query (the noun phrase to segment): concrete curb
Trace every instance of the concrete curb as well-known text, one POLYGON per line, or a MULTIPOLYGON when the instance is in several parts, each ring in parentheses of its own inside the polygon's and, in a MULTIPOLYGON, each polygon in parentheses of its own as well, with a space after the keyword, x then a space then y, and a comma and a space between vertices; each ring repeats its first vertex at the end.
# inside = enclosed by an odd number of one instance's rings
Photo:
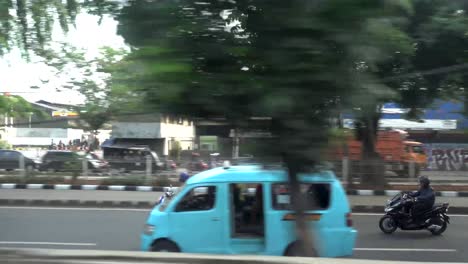
MULTIPOLYGON (((155 192, 162 192, 167 190, 171 187, 151 186, 137 186, 115 185, 82 185, 60 184, 22 184, 8 183, 0 184, 0 189, 31 189, 62 190, 84 190, 121 191, 132 191, 155 192)), ((179 187, 173 187, 172 188, 176 189, 179 187)))
MULTIPOLYGON (((138 209, 150 209, 154 207, 156 202, 140 201, 91 201, 69 200, 38 200, 30 199, 32 200, 20 199, 0 199, 0 206, 9 207, 61 207, 84 208, 105 208, 138 209)), ((384 206, 368 205, 354 205, 352 208, 352 212, 357 213, 384 213, 384 206)), ((450 206, 449 210, 450 214, 468 214, 468 207, 464 207, 450 206)))

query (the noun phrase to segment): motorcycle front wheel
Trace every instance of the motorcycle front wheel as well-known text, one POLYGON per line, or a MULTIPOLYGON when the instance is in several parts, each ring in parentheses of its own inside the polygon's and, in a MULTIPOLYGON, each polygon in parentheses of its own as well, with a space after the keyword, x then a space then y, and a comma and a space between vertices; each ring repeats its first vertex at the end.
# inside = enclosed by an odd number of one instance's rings
POLYGON ((434 230, 430 230, 431 233, 436 236, 441 235, 447 228, 447 222, 443 220, 440 220, 441 224, 440 222, 440 228, 434 230))
POLYGON ((397 227, 395 220, 390 216, 388 215, 386 215, 382 217, 379 222, 379 227, 383 233, 387 234, 391 234, 396 231, 397 227))

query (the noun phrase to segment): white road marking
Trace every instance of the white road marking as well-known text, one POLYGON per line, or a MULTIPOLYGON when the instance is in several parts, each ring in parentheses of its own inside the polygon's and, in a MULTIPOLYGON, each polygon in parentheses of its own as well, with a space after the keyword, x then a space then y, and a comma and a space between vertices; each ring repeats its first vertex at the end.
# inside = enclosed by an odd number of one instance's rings
POLYGON ((413 248, 354 248, 354 250, 359 251, 399 251, 418 252, 455 252, 458 250, 454 249, 433 249, 413 248))
POLYGON ((16 206, 0 206, 0 210, 3 209, 14 209, 35 210, 71 210, 92 211, 131 211, 144 212, 148 212, 153 209, 151 208, 144 209, 130 208, 87 208, 79 207, 75 208, 71 207, 36 207, 16 206))
MULTIPOLYGON (((355 216, 382 216, 384 215, 383 211, 382 213, 354 213, 353 211, 352 215, 355 216)), ((468 217, 468 215, 454 214, 448 214, 449 217, 468 217)))
POLYGON ((97 244, 95 243, 75 243, 55 242, 39 242, 19 241, 0 241, 0 244, 5 245, 53 245, 72 246, 86 246, 90 247, 97 246, 97 244))

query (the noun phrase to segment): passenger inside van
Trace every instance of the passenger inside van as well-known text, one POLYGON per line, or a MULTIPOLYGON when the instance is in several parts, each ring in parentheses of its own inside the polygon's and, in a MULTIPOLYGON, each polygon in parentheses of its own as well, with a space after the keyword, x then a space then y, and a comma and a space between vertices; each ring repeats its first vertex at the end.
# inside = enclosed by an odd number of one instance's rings
POLYGON ((255 195, 255 199, 254 204, 252 210, 251 224, 254 225, 258 225, 262 223, 263 221, 263 188, 261 184, 258 184, 256 188, 255 195))
POLYGON ((257 185, 256 188, 252 188, 253 186, 249 184, 232 184, 231 187, 233 208, 232 212, 233 226, 233 236, 263 236, 264 231, 263 216, 263 189, 261 184, 257 185))

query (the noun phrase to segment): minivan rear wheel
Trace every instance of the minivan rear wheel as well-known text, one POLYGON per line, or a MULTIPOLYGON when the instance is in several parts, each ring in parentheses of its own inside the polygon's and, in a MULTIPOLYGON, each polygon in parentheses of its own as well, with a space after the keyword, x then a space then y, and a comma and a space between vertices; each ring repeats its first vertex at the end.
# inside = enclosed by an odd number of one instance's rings
POLYGON ((297 241, 289 245, 284 254, 285 256, 296 257, 305 257, 303 256, 312 257, 317 257, 317 255, 316 251, 313 246, 310 248, 310 252, 306 252, 309 254, 305 254, 299 241, 297 241))
POLYGON ((151 248, 151 251, 156 252, 180 252, 180 250, 176 244, 168 240, 159 240, 154 243, 151 248))

